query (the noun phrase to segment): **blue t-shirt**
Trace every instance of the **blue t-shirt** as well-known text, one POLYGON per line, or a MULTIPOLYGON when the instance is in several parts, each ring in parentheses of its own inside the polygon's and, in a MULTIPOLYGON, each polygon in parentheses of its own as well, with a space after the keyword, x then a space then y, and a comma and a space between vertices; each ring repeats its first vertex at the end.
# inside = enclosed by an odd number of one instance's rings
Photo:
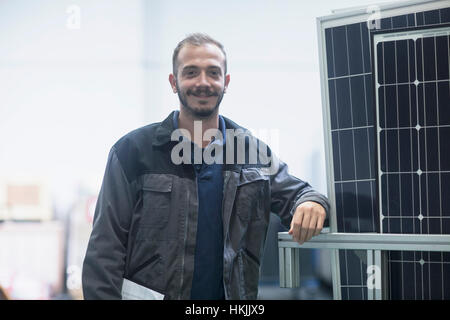
MULTIPOLYGON (((191 291, 191 299, 197 300, 201 300, 205 299, 210 300, 224 299, 223 274, 223 230, 222 211, 223 189, 223 165, 214 163, 209 165, 203 161, 202 164, 193 164, 194 168, 196 175, 198 191, 198 211, 197 234, 194 262, 194 272, 191 291)), ((216 142, 224 145, 225 139, 225 124, 223 118, 219 115, 219 128, 222 132, 223 140, 214 140, 207 148, 216 142)), ((178 118, 179 112, 176 111, 173 118, 174 128, 178 129, 178 118)), ((191 152, 193 162, 193 152, 191 152)))

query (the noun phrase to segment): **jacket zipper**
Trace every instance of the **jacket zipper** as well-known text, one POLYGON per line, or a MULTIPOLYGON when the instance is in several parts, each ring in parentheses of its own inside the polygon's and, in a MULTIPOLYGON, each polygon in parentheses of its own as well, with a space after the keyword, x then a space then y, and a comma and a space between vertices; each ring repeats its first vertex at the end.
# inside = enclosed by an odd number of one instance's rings
MULTIPOLYGON (((179 298, 181 300, 183 284, 184 282, 184 274, 185 258, 186 252, 187 236, 188 230, 189 214, 190 214, 189 210, 190 206, 189 207, 190 192, 189 187, 187 190, 188 208, 185 219, 184 235, 183 248, 184 251, 181 258, 182 259, 181 264, 181 284, 179 298)), ((195 177, 195 182, 196 190, 198 190, 197 177, 196 179, 195 177)), ((198 191, 197 192, 197 203, 198 201, 198 191)))
MULTIPOLYGON (((224 187, 224 191, 222 205, 222 214, 224 214, 224 210, 225 198, 226 190, 230 176, 230 172, 229 171, 225 171, 224 187)), ((229 291, 227 286, 225 282, 225 278, 223 278, 223 284, 225 292, 225 298, 227 299, 229 295, 229 291)), ((227 245, 228 233, 228 228, 229 230, 228 226, 226 232, 225 230, 224 247, 224 253, 227 245)), ((231 274, 232 268, 230 268, 229 275, 229 279, 231 279, 231 274)))
POLYGON ((183 246, 183 253, 181 256, 181 279, 179 295, 178 299, 181 300, 183 290, 184 276, 184 272, 185 256, 186 252, 187 234, 189 215, 189 205, 190 193, 189 188, 188 186, 187 193, 188 204, 185 217, 184 233, 183 246))

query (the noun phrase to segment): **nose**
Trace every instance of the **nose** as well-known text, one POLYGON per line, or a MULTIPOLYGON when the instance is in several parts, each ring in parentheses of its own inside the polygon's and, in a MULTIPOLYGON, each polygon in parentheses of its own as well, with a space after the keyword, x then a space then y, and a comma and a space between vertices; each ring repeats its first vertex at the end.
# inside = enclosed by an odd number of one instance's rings
POLYGON ((197 84, 196 82, 196 87, 210 87, 210 85, 207 78, 205 71, 201 71, 199 76, 198 79, 197 84))

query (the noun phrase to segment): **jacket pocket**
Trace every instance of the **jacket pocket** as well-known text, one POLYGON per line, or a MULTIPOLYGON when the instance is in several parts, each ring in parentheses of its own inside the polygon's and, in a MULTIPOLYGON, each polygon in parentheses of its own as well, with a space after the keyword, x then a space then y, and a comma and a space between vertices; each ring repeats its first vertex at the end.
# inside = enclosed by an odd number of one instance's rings
POLYGON ((172 177, 160 174, 153 174, 146 177, 143 183, 142 190, 142 207, 139 216, 140 216, 137 230, 136 241, 149 240, 167 240, 167 226, 171 212, 172 190, 172 177))
POLYGON ((172 185, 172 178, 162 175, 158 175, 145 183, 142 188, 143 196, 143 210, 140 225, 144 227, 164 227, 167 223, 170 214, 172 185))
POLYGON ((153 290, 164 293, 165 287, 164 259, 163 255, 165 242, 161 241, 142 241, 135 243, 132 255, 128 258, 130 259, 129 268, 126 273, 126 278, 130 280, 153 290))
MULTIPOLYGON (((135 267, 132 274, 130 274, 130 277, 134 277, 137 273, 142 272, 144 269, 149 268, 154 271, 155 274, 159 276, 162 274, 161 262, 161 258, 159 254, 156 254, 145 260, 139 265, 135 267)), ((148 274, 148 269, 147 272, 148 274)))
POLYGON ((256 299, 258 291, 259 275, 260 264, 258 259, 246 249, 244 248, 239 251, 238 258, 239 267, 240 285, 240 291, 241 299, 256 299))
POLYGON ((251 220, 257 220, 261 219, 264 213, 264 203, 266 184, 268 183, 268 179, 257 171, 244 169, 239 183, 238 183, 235 203, 236 209, 236 213, 243 222, 247 222, 251 220))

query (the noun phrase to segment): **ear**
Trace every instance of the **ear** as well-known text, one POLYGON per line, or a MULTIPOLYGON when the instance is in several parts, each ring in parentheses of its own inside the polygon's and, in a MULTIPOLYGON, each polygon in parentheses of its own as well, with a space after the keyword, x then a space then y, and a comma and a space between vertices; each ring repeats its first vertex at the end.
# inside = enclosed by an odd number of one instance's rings
POLYGON ((226 92, 228 86, 230 81, 230 75, 228 75, 230 74, 226 75, 225 80, 224 92, 226 92))
POLYGON ((172 89, 174 93, 177 93, 176 80, 175 76, 172 74, 170 74, 169 77, 169 81, 171 85, 172 89))

